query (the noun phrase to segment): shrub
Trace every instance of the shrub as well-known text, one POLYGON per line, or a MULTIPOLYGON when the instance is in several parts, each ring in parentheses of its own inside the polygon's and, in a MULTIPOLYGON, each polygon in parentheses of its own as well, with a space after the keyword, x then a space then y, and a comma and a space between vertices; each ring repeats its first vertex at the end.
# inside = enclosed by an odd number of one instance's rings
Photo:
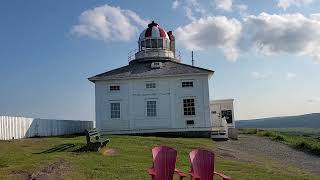
POLYGON ((244 134, 257 134, 258 131, 257 128, 248 128, 246 129, 240 129, 241 133, 244 134))
POLYGON ((285 141, 285 140, 284 136, 280 135, 277 135, 275 136, 271 139, 278 141, 285 141))

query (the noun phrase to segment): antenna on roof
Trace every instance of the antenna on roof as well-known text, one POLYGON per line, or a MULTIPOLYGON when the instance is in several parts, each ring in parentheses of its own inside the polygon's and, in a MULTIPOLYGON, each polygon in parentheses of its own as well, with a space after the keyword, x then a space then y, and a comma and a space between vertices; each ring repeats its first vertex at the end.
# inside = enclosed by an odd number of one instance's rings
POLYGON ((192 66, 194 66, 194 62, 193 51, 192 52, 192 66))

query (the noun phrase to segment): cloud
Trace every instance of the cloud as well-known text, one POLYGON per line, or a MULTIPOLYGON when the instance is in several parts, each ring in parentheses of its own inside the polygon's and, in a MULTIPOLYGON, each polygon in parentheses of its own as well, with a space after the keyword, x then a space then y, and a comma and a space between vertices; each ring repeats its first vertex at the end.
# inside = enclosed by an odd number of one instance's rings
POLYGON ((217 9, 230 12, 231 10, 232 12, 232 4, 233 4, 232 0, 215 0, 216 9, 217 9))
POLYGON ((79 17, 79 23, 71 28, 71 33, 80 36, 84 36, 100 40, 107 41, 127 41, 134 37, 138 32, 139 27, 144 27, 147 25, 147 21, 134 12, 130 10, 122 9, 119 7, 115 7, 107 5, 96 7, 94 9, 90 9, 83 12, 81 14, 79 17))
POLYGON ((294 73, 287 72, 286 75, 286 79, 289 80, 296 78, 297 75, 294 73))
POLYGON ((175 9, 180 5, 180 4, 179 0, 174 0, 172 4, 172 8, 175 9))
POLYGON ((251 75, 254 79, 259 80, 267 79, 269 76, 270 78, 271 72, 267 73, 253 72, 252 71, 251 75))
POLYGON ((247 16, 248 15, 247 12, 248 6, 244 4, 240 4, 236 6, 238 10, 240 15, 243 16, 247 16))
POLYGON ((193 21, 208 14, 207 10, 199 3, 199 0, 174 0, 172 4, 172 8, 175 9, 180 6, 184 9, 186 17, 190 20, 193 21))
POLYGON ((320 103, 320 97, 311 97, 313 98, 307 99, 308 104, 309 103, 320 103))
POLYGON ((201 18, 192 22, 186 26, 178 27, 175 32, 178 41, 184 45, 187 49, 192 50, 205 50, 205 49, 217 47, 222 49, 227 59, 232 60, 236 60, 239 55, 238 43, 241 33, 241 28, 242 30, 241 24, 238 20, 234 19, 229 19, 224 16, 210 16, 205 18, 201 18))
POLYGON ((271 55, 275 55, 283 53, 291 54, 300 56, 307 55, 313 58, 315 62, 320 62, 320 30, 320 21, 315 19, 305 17, 301 14, 283 14, 279 15, 275 14, 273 15, 265 13, 261 13, 260 15, 256 16, 255 15, 247 16, 244 20, 244 24, 246 31, 244 36, 249 43, 251 47, 260 52, 264 54, 271 55))
POLYGON ((295 6, 299 7, 303 5, 307 5, 312 3, 314 1, 312 0, 278 0, 278 2, 277 6, 283 9, 284 10, 285 10, 291 6, 295 6))

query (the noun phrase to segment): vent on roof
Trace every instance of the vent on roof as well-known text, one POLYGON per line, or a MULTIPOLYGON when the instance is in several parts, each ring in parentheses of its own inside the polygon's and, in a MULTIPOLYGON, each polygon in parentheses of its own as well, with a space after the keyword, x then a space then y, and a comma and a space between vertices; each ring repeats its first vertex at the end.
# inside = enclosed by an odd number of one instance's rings
POLYGON ((151 68, 154 69, 158 69, 162 67, 162 62, 152 62, 151 64, 151 68))

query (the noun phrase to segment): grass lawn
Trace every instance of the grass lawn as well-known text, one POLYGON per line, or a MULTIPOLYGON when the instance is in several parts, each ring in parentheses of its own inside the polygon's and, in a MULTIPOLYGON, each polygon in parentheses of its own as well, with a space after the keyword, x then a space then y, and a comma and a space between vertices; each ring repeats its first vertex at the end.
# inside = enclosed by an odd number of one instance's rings
MULTIPOLYGON (((214 143, 212 140, 203 138, 167 138, 153 137, 123 136, 113 135, 108 137, 111 141, 106 148, 114 149, 115 153, 111 156, 103 155, 103 152, 85 152, 77 153, 72 151, 84 145, 85 141, 85 136, 39 138, 8 141, 0 141, 0 179, 9 179, 20 178, 15 174, 31 174, 40 170, 55 162, 62 160, 68 165, 63 169, 64 179, 144 179, 150 179, 147 173, 147 169, 151 166, 151 147, 158 145, 165 145, 173 147, 178 150, 177 168, 181 169, 182 171, 187 172, 189 168, 188 152, 194 148, 214 148, 214 143), (62 145, 63 144, 76 145, 74 147, 57 152, 45 153, 48 149, 62 145)), ((217 171, 223 172, 235 179, 245 180, 256 179, 315 179, 319 179, 319 177, 313 176, 292 168, 284 168, 275 162, 268 160, 257 162, 246 162, 216 158, 217 171)))

